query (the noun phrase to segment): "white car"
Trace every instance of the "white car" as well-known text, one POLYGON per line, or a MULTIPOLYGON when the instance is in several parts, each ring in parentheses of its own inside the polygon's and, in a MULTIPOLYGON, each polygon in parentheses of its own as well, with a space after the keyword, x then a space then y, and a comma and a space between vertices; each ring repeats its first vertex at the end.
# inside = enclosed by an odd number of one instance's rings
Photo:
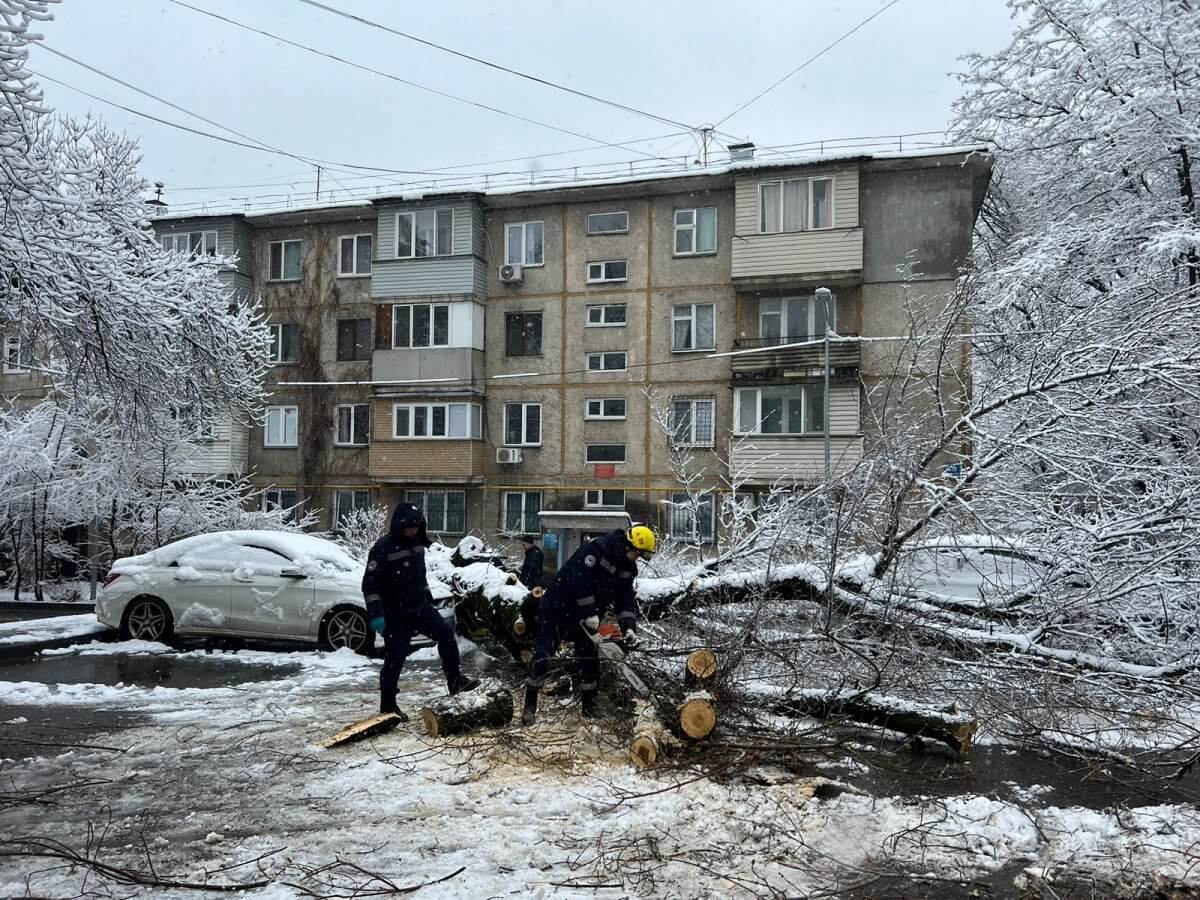
MULTIPOLYGON (((122 638, 167 642, 175 636, 210 636, 305 642, 331 649, 345 647, 367 653, 374 645, 361 592, 363 566, 335 543, 309 535, 270 531, 225 531, 187 538, 142 555, 119 559, 113 564, 98 596, 96 611, 98 621, 119 629, 122 638)), ((430 590, 442 616, 454 626, 452 594, 442 583, 430 580, 430 590)))

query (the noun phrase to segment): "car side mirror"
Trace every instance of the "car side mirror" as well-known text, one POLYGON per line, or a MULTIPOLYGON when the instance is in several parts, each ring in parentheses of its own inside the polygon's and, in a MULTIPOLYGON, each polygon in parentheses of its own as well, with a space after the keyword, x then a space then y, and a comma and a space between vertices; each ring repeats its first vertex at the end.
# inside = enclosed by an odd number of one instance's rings
POLYGON ((306 573, 297 568, 283 568, 280 572, 280 576, 285 578, 304 579, 308 577, 306 573))

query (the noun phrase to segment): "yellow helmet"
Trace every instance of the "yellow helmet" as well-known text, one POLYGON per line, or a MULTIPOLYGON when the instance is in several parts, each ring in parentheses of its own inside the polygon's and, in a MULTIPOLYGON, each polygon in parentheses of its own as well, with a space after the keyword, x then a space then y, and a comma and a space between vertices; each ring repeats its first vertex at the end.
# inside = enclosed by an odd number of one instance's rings
POLYGON ((626 538, 629 544, 636 550, 643 559, 649 559, 654 553, 656 549, 656 537, 654 531, 646 525, 637 524, 630 527, 626 533, 626 538))

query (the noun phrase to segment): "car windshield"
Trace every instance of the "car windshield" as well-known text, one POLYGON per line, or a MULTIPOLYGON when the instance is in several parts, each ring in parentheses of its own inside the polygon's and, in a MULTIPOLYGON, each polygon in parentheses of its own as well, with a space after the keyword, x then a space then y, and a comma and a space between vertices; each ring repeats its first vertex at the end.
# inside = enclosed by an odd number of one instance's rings
POLYGON ((896 586, 903 591, 934 594, 962 601, 992 603, 1036 592, 1047 579, 1049 568, 1028 555, 1010 549, 993 547, 950 546, 915 548, 902 556, 896 567, 896 586))

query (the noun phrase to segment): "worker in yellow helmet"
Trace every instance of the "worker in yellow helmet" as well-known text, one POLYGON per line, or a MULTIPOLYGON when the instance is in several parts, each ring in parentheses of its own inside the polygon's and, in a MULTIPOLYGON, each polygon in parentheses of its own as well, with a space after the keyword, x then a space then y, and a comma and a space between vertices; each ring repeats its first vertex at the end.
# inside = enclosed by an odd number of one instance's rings
POLYGON ((538 695, 546 677, 548 661, 562 639, 573 640, 578 669, 583 715, 590 718, 597 716, 597 696, 599 684, 599 629, 601 617, 611 608, 615 609, 625 646, 629 648, 637 644, 636 623, 637 606, 634 588, 638 558, 649 559, 656 549, 656 535, 648 526, 636 524, 583 544, 557 573, 551 586, 540 600, 541 630, 528 671, 522 723, 531 726, 536 719, 538 695))

